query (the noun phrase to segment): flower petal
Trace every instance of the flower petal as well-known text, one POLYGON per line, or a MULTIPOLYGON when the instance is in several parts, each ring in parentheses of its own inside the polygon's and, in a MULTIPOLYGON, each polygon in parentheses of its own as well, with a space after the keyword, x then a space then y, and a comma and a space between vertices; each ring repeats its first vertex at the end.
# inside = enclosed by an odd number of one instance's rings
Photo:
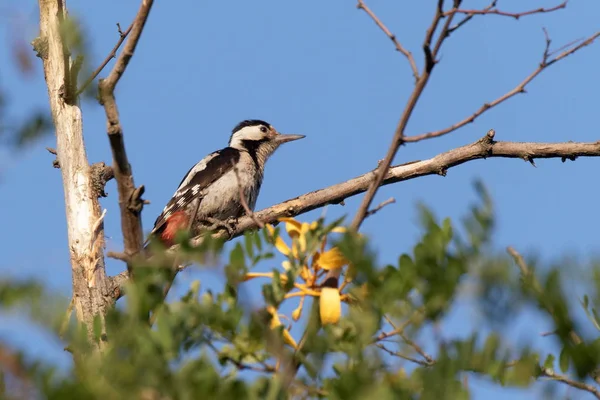
POLYGON ((301 270, 300 273, 300 277, 306 282, 307 282, 312 279, 312 274, 310 269, 305 265, 303 265, 301 270))
POLYGON ((322 325, 333 324, 337 323, 339 321, 341 314, 341 301, 339 292, 337 288, 326 287, 321 290, 321 294, 319 302, 319 308, 321 321, 322 325))
POLYGON ((281 222, 285 222, 285 225, 286 231, 291 238, 297 237, 301 235, 302 223, 292 218, 279 218, 280 223, 281 222))
MULTIPOLYGON (((272 317, 270 323, 270 329, 274 329, 282 325, 280 320, 276 309, 272 306, 267 306, 267 310, 272 317)), ((283 338, 285 343, 291 346, 295 349, 297 349, 297 344, 296 342, 287 329, 286 330, 284 326, 283 333, 283 338)))
POLYGON ((305 296, 301 297, 298 307, 292 312, 292 318, 294 321, 298 321, 301 315, 303 308, 305 296))
POLYGON ((303 222, 301 226, 301 232, 302 234, 306 234, 310 229, 310 225, 311 226, 309 223, 303 222))
POLYGON ((331 230, 331 232, 338 233, 345 233, 349 230, 347 228, 342 226, 338 226, 331 230))
POLYGON ((337 269, 342 267, 348 263, 348 261, 337 247, 330 248, 331 249, 320 254, 318 261, 320 267, 325 270, 337 269))
MULTIPOLYGON (((278 236, 275 240, 275 246, 278 251, 287 256, 291 253, 290 249, 280 236, 278 236)), ((266 226, 270 234, 272 235, 275 233, 275 229, 272 225, 268 224, 266 226)))

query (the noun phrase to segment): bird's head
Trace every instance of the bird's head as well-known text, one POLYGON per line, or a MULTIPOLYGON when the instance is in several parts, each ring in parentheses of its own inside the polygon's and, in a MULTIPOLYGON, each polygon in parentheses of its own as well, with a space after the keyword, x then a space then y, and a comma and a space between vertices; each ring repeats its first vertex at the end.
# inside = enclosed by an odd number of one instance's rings
POLYGON ((260 120, 244 120, 234 128, 229 142, 229 146, 243 151, 248 151, 252 156, 258 158, 262 167, 270 155, 282 144, 304 138, 304 135, 292 134, 281 134, 267 122, 260 120))

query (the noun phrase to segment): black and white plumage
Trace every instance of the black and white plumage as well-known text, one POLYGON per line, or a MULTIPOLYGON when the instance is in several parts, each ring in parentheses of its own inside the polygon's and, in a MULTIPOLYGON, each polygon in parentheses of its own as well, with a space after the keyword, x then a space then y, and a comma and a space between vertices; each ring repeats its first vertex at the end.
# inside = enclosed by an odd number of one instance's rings
POLYGON ((303 138, 304 135, 280 134, 267 122, 260 120, 244 120, 233 129, 228 147, 211 153, 192 167, 182 180, 173 196, 156 220, 151 235, 157 235, 165 245, 171 246, 178 230, 189 229, 196 235, 203 227, 213 225, 216 220, 222 222, 244 215, 245 211, 240 198, 240 187, 249 208, 253 211, 262 183, 266 161, 281 144, 303 138))

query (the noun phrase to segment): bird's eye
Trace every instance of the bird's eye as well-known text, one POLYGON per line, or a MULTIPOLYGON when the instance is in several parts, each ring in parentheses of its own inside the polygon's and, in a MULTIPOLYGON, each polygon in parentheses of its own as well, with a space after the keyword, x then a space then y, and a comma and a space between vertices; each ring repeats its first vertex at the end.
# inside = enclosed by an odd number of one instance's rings
POLYGON ((265 126, 261 126, 260 129, 261 132, 263 133, 267 133, 267 128, 265 126))

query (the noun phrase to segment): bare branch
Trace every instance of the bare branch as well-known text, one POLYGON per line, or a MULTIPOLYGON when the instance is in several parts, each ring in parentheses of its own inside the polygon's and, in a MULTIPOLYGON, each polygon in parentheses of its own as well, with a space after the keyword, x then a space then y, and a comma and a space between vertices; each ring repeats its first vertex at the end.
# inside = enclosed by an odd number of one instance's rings
MULTIPOLYGON (((513 258, 519 269, 524 280, 529 280, 531 287, 531 289, 537 297, 543 295, 543 291, 542 287, 536 277, 533 275, 531 270, 520 253, 513 248, 509 246, 506 250, 513 258)), ((574 344, 578 344, 582 343, 582 339, 573 329, 569 333, 569 337, 574 344)), ((550 308, 546 308, 547 312, 552 315, 555 313, 551 306, 550 308)))
POLYGON ((416 82, 419 78, 419 71, 413 56, 412 53, 402 46, 396 37, 366 5, 363 0, 358 0, 357 8, 362 9, 367 13, 376 24, 390 39, 394 43, 396 50, 403 54, 407 59, 410 65, 416 82))
MULTIPOLYGON (((410 162, 390 168, 383 181, 382 186, 429 175, 438 175, 445 176, 450 168, 478 159, 484 159, 497 157, 521 159, 527 161, 538 158, 554 158, 574 160, 578 157, 600 157, 600 142, 585 143, 577 142, 552 143, 498 142, 494 141, 494 131, 492 130, 481 139, 471 144, 447 151, 427 160, 410 162)), ((376 171, 372 171, 341 183, 308 193, 254 213, 256 217, 266 224, 276 222, 279 217, 293 217, 330 204, 338 204, 345 199, 364 192, 369 188, 376 171)), ((249 217, 245 216, 239 219, 235 228, 234 237, 241 236, 246 230, 258 228, 256 223, 249 217)), ((195 245, 201 241, 201 235, 193 239, 195 245)), ((216 236, 225 237, 225 233, 221 232, 216 236)))
POLYGON ((410 362, 423 366, 430 366, 434 363, 429 363, 428 361, 424 360, 420 360, 410 356, 391 350, 386 347, 381 343, 377 343, 376 346, 387 353, 392 356, 401 358, 410 362))
POLYGON ((121 213, 121 226, 124 240, 125 254, 131 257, 141 251, 143 240, 143 233, 140 215, 144 203, 141 197, 144 190, 143 186, 136 188, 134 182, 132 171, 126 152, 123 137, 123 130, 120 123, 118 110, 114 94, 115 87, 123 75, 139 41, 154 0, 143 0, 139 10, 133 22, 130 35, 111 72, 107 78, 100 81, 99 85, 101 101, 104 107, 107 119, 107 128, 113 156, 113 168, 118 188, 121 213))
POLYGON ((120 36, 118 41, 111 51, 101 64, 81 86, 77 92, 77 96, 84 92, 89 85, 100 73, 104 69, 111 59, 115 58, 118 50, 132 29, 133 23, 124 31, 121 30, 119 24, 117 24, 119 36, 120 36))
POLYGON ((469 116, 458 122, 444 129, 413 136, 408 136, 403 139, 405 143, 415 142, 445 135, 454 131, 472 122, 487 111, 493 108, 518 94, 526 92, 526 86, 551 65, 563 59, 595 41, 600 35, 600 31, 582 41, 578 45, 564 51, 552 59, 549 58, 552 53, 549 49, 549 39, 546 35, 546 45, 542 59, 537 69, 528 76, 513 89, 493 101, 483 104, 479 109, 469 116))
POLYGON ((600 391, 595 387, 589 384, 571 379, 563 375, 556 374, 553 370, 546 368, 541 367, 541 375, 555 381, 563 383, 570 386, 590 393, 596 397, 596 398, 600 399, 600 391))
MULTIPOLYGON (((407 102, 396 129, 391 143, 384 159, 378 167, 374 178, 351 224, 352 229, 358 230, 363 221, 375 195, 385 176, 399 148, 404 141, 404 132, 413 111, 428 82, 436 61, 435 61, 443 43, 448 34, 448 30, 455 14, 453 14, 447 17, 440 34, 432 51, 431 46, 434 34, 440 22, 444 18, 443 7, 443 0, 438 0, 438 4, 436 10, 433 20, 430 26, 427 30, 423 46, 425 57, 425 66, 407 102)), ((333 276, 340 273, 342 269, 339 269, 329 273, 333 276)), ((454 8, 457 8, 460 2, 458 0, 454 0, 454 8)))
POLYGON ((396 202, 396 200, 392 197, 379 204, 379 205, 372 209, 368 211, 365 217, 366 218, 367 218, 375 214, 383 208, 388 205, 392 204, 396 202))
MULTIPOLYGON (((459 29, 471 20, 475 15, 476 14, 471 14, 466 16, 454 26, 449 28, 448 33, 449 34, 459 29)), ((497 3, 498 0, 493 0, 488 6, 483 9, 483 11, 489 10, 495 7, 497 3)))
POLYGON ((478 10, 479 9, 458 9, 452 10, 444 14, 447 16, 454 14, 464 14, 469 16, 478 15, 495 15, 511 17, 517 19, 521 17, 536 14, 553 12, 562 9, 566 8, 568 1, 564 1, 564 2, 556 6, 549 8, 539 8, 521 12, 506 12, 496 9, 495 7, 478 10))
MULTIPOLYGON (((53 167, 58 169, 60 168, 60 164, 57 157, 52 162, 53 167)), ((46 150, 50 153, 56 156, 57 154, 57 153, 56 149, 48 147, 46 147, 46 150)))

